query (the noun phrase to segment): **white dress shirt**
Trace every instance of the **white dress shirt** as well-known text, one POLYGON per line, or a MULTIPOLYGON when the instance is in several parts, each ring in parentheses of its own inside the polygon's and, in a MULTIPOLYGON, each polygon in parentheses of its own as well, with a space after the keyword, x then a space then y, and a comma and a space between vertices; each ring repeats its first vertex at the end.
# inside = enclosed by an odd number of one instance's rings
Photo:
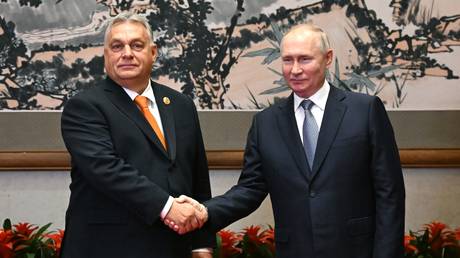
MULTIPOLYGON (((155 119, 160 129, 164 136, 164 131, 162 126, 161 117, 159 111, 158 106, 156 102, 153 90, 151 85, 151 81, 149 80, 148 84, 144 91, 140 95, 145 97, 149 100, 148 103, 149 111, 151 112, 155 119)), ((170 209, 173 203, 173 197, 170 196, 162 211, 160 215, 163 220, 165 216, 166 216, 170 209)), ((133 101, 134 103, 134 100, 139 94, 136 92, 127 88, 123 87, 122 87, 129 96, 133 101)))
MULTIPOLYGON (((320 131, 325 108, 328 96, 330 91, 330 87, 329 83, 325 80, 323 86, 314 94, 307 99, 311 100, 314 104, 311 108, 311 112, 318 126, 318 132, 320 131)), ((300 104, 305 99, 298 96, 294 93, 294 107, 295 116, 300 137, 303 143, 303 125, 305 117, 305 112, 303 108, 300 104)))
MULTIPOLYGON (((149 111, 151 112, 155 119, 163 135, 164 135, 164 132, 162 124, 161 118, 158 107, 156 103, 156 102, 153 90, 151 84, 151 83, 150 79, 146 88, 142 94, 139 95, 146 97, 149 101, 148 102, 149 111)), ((139 94, 136 92, 127 88, 123 87, 125 91, 133 101, 139 94)))

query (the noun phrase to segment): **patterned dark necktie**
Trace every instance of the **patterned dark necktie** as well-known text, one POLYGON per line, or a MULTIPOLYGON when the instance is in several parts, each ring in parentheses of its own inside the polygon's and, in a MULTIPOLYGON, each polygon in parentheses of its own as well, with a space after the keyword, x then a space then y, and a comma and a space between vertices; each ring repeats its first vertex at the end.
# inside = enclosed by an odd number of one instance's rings
POLYGON ((311 170, 313 165, 318 136, 318 127, 316 121, 313 116, 311 112, 311 107, 315 104, 310 100, 304 100, 300 103, 304 110, 305 116, 303 127, 303 144, 308 163, 311 170))

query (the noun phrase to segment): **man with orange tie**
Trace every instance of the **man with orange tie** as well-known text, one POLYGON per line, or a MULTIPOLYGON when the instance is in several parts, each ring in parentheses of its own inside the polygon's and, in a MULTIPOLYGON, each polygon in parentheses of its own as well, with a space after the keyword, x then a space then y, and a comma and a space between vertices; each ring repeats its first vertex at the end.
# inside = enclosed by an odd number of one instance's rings
POLYGON ((117 16, 109 24, 106 31, 104 46, 104 66, 108 76, 103 83, 79 94, 68 101, 62 114, 62 137, 71 156, 71 195, 66 217, 66 228, 61 257, 65 258, 94 257, 128 258, 159 257, 210 257, 216 236, 205 227, 191 233, 183 234, 188 230, 200 226, 207 213, 188 204, 176 202, 175 197, 184 194, 203 202, 211 197, 208 168, 197 112, 191 99, 163 85, 150 81, 150 74, 157 55, 157 48, 153 42, 151 29, 146 19, 138 15, 126 13, 117 16), (178 234, 164 225, 164 219, 175 222, 183 230, 178 234))

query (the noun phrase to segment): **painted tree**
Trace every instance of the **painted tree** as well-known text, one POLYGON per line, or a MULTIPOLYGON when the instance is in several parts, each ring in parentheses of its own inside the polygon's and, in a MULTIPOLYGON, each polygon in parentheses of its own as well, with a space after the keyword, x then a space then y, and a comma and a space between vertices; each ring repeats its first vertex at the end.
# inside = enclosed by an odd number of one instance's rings
POLYGON ((15 33, 15 25, 11 22, 7 22, 4 18, 0 16, 0 108, 17 108, 21 105, 16 99, 19 91, 19 87, 16 81, 17 71, 29 58, 27 54, 27 49, 22 40, 17 37, 15 33))
MULTIPOLYGON (((162 63, 163 67, 162 72, 167 73, 170 78, 183 83, 182 90, 185 94, 198 98, 199 105, 203 108, 213 109, 214 108, 224 108, 224 96, 231 86, 225 81, 230 72, 231 67, 236 63, 243 50, 232 46, 233 37, 238 19, 243 10, 243 0, 236 0, 237 4, 235 13, 231 18, 229 26, 218 32, 210 30, 205 23, 207 14, 212 11, 212 7, 208 1, 191 1, 188 8, 166 8, 166 6, 159 6, 160 15, 151 14, 150 19, 153 26, 158 25, 157 29, 166 31, 165 35, 160 41, 160 45, 169 46, 176 46, 180 49, 178 55, 163 59, 162 63), (174 18, 162 23, 164 15, 174 18), (173 13, 168 14, 168 10, 173 13)), ((164 4, 169 4, 169 1, 165 1, 164 4)))

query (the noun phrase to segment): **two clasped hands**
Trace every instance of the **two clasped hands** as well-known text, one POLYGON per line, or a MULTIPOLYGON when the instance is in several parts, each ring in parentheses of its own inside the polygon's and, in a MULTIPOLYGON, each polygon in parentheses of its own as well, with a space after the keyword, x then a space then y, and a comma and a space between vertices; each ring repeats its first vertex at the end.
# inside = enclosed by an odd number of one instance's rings
POLYGON ((169 211, 163 220, 166 225, 179 234, 184 234, 194 230, 202 227, 208 218, 208 213, 206 207, 202 204, 192 198, 185 195, 181 195, 180 197, 174 199, 173 203, 169 211))

